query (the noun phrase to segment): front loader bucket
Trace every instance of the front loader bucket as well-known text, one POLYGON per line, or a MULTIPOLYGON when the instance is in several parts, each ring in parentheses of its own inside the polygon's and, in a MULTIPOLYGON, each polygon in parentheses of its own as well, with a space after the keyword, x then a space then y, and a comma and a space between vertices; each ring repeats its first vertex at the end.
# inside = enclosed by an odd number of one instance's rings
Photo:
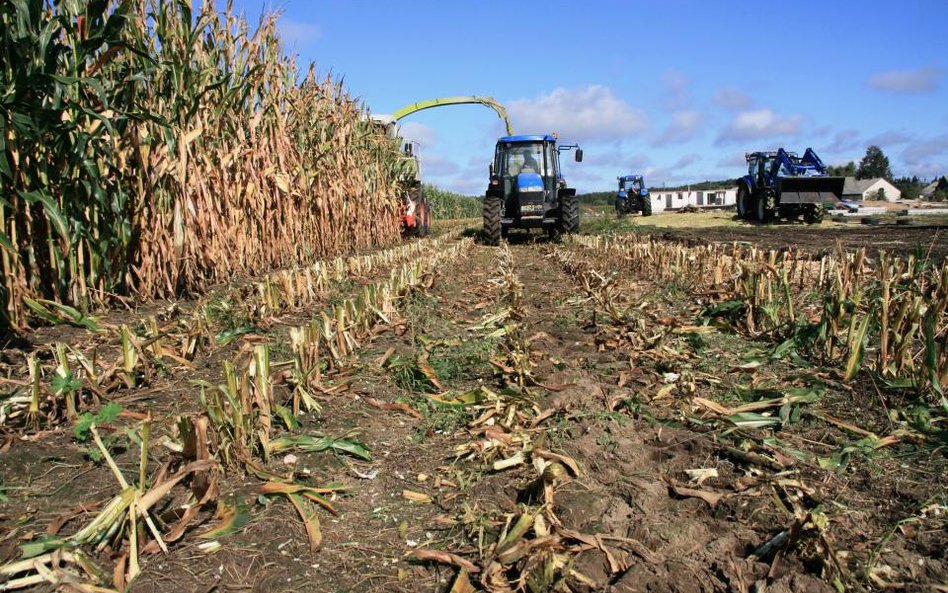
POLYGON ((836 202, 842 199, 845 177, 814 176, 812 177, 781 177, 776 180, 776 189, 780 204, 814 204, 832 202, 836 202))

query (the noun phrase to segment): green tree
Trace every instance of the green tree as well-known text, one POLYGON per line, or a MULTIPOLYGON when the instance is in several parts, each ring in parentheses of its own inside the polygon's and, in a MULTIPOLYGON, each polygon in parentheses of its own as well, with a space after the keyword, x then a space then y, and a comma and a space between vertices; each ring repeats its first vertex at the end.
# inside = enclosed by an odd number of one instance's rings
POLYGON ((881 148, 875 145, 870 145, 867 149, 864 157, 860 162, 855 177, 859 179, 883 178, 889 180, 893 177, 888 157, 886 157, 881 148))
POLYGON ((856 170, 857 170, 855 162, 851 161, 844 166, 829 166, 827 169, 828 174, 834 176, 852 177, 856 176, 856 170))

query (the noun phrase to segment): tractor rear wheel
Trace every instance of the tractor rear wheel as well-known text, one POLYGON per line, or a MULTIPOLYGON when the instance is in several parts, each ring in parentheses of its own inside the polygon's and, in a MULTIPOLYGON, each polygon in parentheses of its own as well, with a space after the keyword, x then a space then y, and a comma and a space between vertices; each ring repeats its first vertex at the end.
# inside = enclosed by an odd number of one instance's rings
POLYGON ((488 244, 495 245, 499 244, 501 237, 501 200, 499 196, 488 196, 484 198, 483 211, 483 218, 484 230, 488 244))
POLYGON ((580 220, 580 215, 579 200, 577 196, 573 195, 569 195, 561 198, 561 230, 567 234, 579 232, 580 220))
POLYGON ((825 210, 822 204, 809 204, 804 207, 804 221, 808 224, 818 224, 822 222, 824 216, 825 210))
POLYGON ((651 195, 642 197, 642 216, 652 216, 652 206, 651 195))
POLYGON ((776 196, 772 192, 766 191, 758 198, 757 209, 757 220, 761 223, 768 224, 774 221, 777 211, 776 196))
POLYGON ((751 196, 747 188, 742 186, 738 191, 736 201, 736 206, 738 217, 745 220, 752 218, 751 196))

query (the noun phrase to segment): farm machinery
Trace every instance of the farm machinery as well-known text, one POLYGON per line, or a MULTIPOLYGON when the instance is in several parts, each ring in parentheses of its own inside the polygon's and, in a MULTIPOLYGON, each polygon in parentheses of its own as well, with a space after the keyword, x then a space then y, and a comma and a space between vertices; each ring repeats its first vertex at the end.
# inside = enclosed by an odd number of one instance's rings
POLYGON ((389 137, 402 143, 403 160, 400 174, 402 191, 400 212, 403 234, 422 237, 428 234, 430 219, 430 209, 423 193, 421 178, 421 166, 418 157, 418 143, 400 138, 398 120, 423 110, 441 106, 464 104, 479 104, 492 108, 505 122, 508 134, 512 134, 512 128, 505 109, 500 103, 489 97, 465 96, 457 96, 417 102, 403 107, 390 115, 374 115, 372 121, 384 128, 389 137))
POLYGON ((639 212, 644 216, 652 216, 652 206, 651 197, 648 189, 645 187, 643 175, 627 175, 618 177, 618 188, 615 200, 615 207, 618 217, 623 217, 628 214, 639 212))
POLYGON ((575 161, 582 162, 582 149, 577 145, 557 145, 557 135, 509 135, 498 139, 492 164, 489 169, 490 178, 483 205, 483 224, 488 240, 495 244, 513 228, 524 229, 543 228, 553 239, 563 233, 574 233, 578 231, 580 222, 579 202, 574 188, 567 188, 560 164, 560 154, 575 148, 575 161))
POLYGON ((737 196, 737 213, 740 218, 768 224, 780 218, 792 219, 802 215, 805 221, 810 224, 821 222, 824 214, 824 203, 837 201, 841 198, 845 179, 841 177, 828 176, 826 167, 811 147, 807 149, 802 157, 781 148, 774 152, 754 152, 745 154, 748 165, 748 174, 739 180, 737 196))

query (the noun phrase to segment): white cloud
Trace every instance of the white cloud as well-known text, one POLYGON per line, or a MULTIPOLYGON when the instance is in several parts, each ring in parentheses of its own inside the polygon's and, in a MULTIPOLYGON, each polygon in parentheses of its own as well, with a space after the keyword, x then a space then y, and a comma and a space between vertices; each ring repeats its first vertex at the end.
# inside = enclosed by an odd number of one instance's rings
POLYGON ((733 110, 747 109, 752 103, 750 96, 734 86, 725 86, 718 89, 713 97, 713 101, 720 106, 726 109, 733 110))
POLYGON ((941 134, 929 139, 910 143, 904 150, 902 154, 903 159, 913 174, 920 175, 945 174, 948 169, 944 155, 948 155, 948 134, 941 134))
POLYGON ((596 147, 584 148, 584 161, 576 168, 605 168, 611 170, 623 171, 630 167, 633 169, 638 169, 644 167, 649 161, 648 156, 641 154, 635 154, 630 157, 627 156, 627 152, 621 149, 599 149, 596 147))
POLYGON ((684 168, 701 160, 700 155, 696 154, 686 154, 681 157, 672 165, 672 169, 676 170, 684 168))
POLYGON ((322 33, 320 27, 313 23, 295 20, 284 17, 279 19, 278 24, 281 37, 286 49, 308 47, 321 39, 322 33))
POLYGON ((431 127, 415 122, 406 122, 399 125, 401 138, 410 139, 420 144, 423 154, 425 150, 434 147, 437 142, 437 137, 435 131, 431 127))
POLYGON ((906 144, 912 141, 913 137, 909 134, 902 131, 892 131, 890 130, 876 135, 866 140, 866 145, 875 145, 884 148, 896 145, 906 144))
POLYGON ((803 122, 803 117, 799 115, 780 115, 767 108, 741 112, 737 114, 728 126, 720 133, 716 142, 719 144, 736 141, 757 140, 781 136, 785 137, 794 135, 798 133, 803 122))
POLYGON ((454 161, 436 153, 423 151, 420 156, 422 171, 422 178, 426 180, 429 175, 433 177, 443 177, 455 175, 459 172, 460 168, 454 161))
POLYGON ((911 70, 900 70, 884 72, 871 75, 866 82, 868 86, 877 90, 898 93, 930 93, 935 91, 940 81, 945 75, 945 71, 935 67, 927 67, 911 70))
POLYGON ((535 99, 523 99, 511 101, 507 107, 515 129, 527 133, 550 133, 556 131, 565 141, 580 141, 621 139, 647 129, 647 118, 641 111, 615 96, 608 87, 601 85, 590 85, 577 88, 557 88, 550 93, 535 99))
POLYGON ((670 123, 654 142, 654 146, 662 146, 670 144, 678 144, 690 141, 700 134, 705 119, 704 115, 696 111, 681 111, 674 114, 670 123))
POLYGON ((663 102, 665 108, 669 111, 676 111, 683 110, 690 106, 691 102, 691 96, 689 90, 689 80, 681 72, 674 70, 668 70, 662 76, 662 83, 665 94, 663 102))
POLYGON ((843 130, 837 131, 833 137, 833 140, 828 147, 828 151, 836 153, 850 151, 858 145, 859 132, 854 129, 845 129, 843 130))
POLYGON ((720 160, 716 163, 718 167, 730 169, 742 167, 746 169, 747 163, 745 154, 742 152, 727 157, 720 160))

